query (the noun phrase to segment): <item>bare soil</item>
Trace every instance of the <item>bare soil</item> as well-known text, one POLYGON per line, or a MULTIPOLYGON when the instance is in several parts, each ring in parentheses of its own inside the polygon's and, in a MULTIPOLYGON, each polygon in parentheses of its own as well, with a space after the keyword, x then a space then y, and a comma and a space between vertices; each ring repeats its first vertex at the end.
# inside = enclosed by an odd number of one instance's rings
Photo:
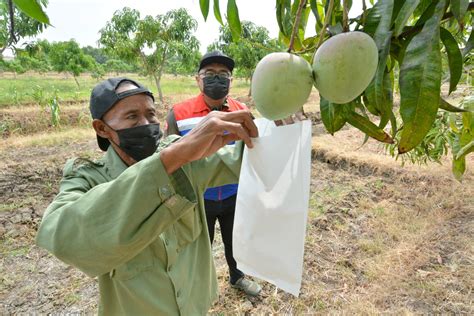
MULTIPOLYGON (((468 161, 468 171, 462 183, 455 181, 450 172, 449 159, 441 165, 403 166, 386 155, 377 143, 371 141, 360 149, 364 136, 359 132, 349 127, 333 136, 324 133, 317 113, 313 113, 314 128, 310 210, 306 237, 302 293, 296 298, 261 280, 263 291, 259 297, 251 298, 229 287, 227 281, 227 270, 221 240, 214 243, 215 261, 219 278, 220 296, 209 314, 326 314, 330 313, 359 314, 474 314, 473 294, 474 282, 474 189, 473 158, 468 161)), ((34 244, 36 230, 46 207, 56 194, 64 162, 70 157, 87 155, 92 158, 101 156, 92 134, 80 134, 76 139, 53 143, 28 143, 20 133, 15 135, 5 135, 0 147, 0 314, 67 313, 96 314, 98 295, 97 282, 76 269, 61 262, 34 244)), ((17 113, 8 113, 10 119, 16 123, 21 116, 17 113)), ((43 128, 43 132, 61 134, 53 129, 43 128)), ((35 132, 29 128, 28 136, 35 137, 35 132)))

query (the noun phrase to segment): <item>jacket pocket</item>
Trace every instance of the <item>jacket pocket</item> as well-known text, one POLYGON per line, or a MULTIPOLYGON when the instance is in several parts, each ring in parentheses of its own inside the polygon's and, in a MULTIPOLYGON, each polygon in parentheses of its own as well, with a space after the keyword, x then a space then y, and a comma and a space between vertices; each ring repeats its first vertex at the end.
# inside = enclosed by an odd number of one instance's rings
POLYGON ((174 228, 176 235, 179 249, 184 247, 198 238, 202 231, 202 222, 199 210, 197 207, 192 207, 174 224, 174 228))
POLYGON ((152 269, 155 260, 152 253, 150 248, 146 248, 136 256, 127 262, 113 269, 110 273, 110 278, 117 280, 128 280, 134 278, 143 272, 152 269))

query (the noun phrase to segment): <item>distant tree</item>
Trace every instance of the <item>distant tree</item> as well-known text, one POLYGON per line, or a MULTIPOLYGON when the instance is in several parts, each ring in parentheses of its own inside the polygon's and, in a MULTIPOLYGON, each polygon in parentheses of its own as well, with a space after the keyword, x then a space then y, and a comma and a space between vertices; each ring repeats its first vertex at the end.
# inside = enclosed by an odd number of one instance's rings
POLYGON ((19 74, 25 73, 27 70, 21 63, 18 59, 13 59, 13 60, 5 62, 5 70, 8 71, 13 72, 16 79, 16 75, 19 74))
POLYGON ((160 84, 166 60, 174 56, 180 56, 184 59, 199 48, 199 42, 192 33, 197 29, 197 22, 189 15, 185 9, 172 10, 163 15, 157 15, 156 17, 146 16, 140 20, 140 13, 135 9, 125 8, 115 12, 113 17, 100 32, 100 38, 99 43, 104 46, 108 52, 113 52, 123 60, 132 63, 138 61, 144 74, 153 78, 155 82, 159 95, 160 101, 163 102, 163 94, 160 84))
MULTIPOLYGON (((23 38, 37 35, 43 31, 47 27, 47 23, 40 22, 36 19, 29 16, 25 13, 17 8, 12 1, 2 0, 0 3, 0 56, 8 47, 12 48, 23 38), (9 3, 14 4, 10 7, 9 3)), ((42 7, 46 7, 48 3, 48 0, 39 0, 36 5, 42 7)))
POLYGON ((105 64, 109 58, 106 54, 103 48, 99 48, 93 47, 89 45, 89 46, 82 47, 82 52, 83 50, 84 54, 89 55, 93 57, 97 63, 101 64, 105 64))
POLYGON ((102 79, 105 75, 106 73, 104 65, 100 64, 101 63, 94 62, 90 69, 91 71, 91 77, 97 80, 98 80, 102 79))
POLYGON ((135 71, 135 66, 118 59, 109 59, 105 64, 105 69, 110 72, 115 72, 117 76, 120 73, 132 72, 135 71))
POLYGON ((190 52, 186 58, 181 58, 183 57, 177 55, 173 56, 167 60, 165 68, 166 72, 176 75, 180 74, 181 75, 188 75, 195 74, 198 68, 199 62, 202 56, 199 51, 190 52))
MULTIPOLYGON (((259 60, 269 53, 277 51, 282 51, 286 48, 276 39, 270 39, 268 30, 265 27, 259 26, 249 21, 242 21, 242 31, 240 39, 237 43, 232 40, 232 32, 228 24, 220 27, 220 33, 219 40, 215 42, 208 47, 208 51, 217 49, 224 52, 235 60, 236 68, 234 72, 238 76, 244 77, 248 80, 251 79, 254 70, 259 60)), ((251 93, 249 90, 249 96, 251 93)))
POLYGON ((46 40, 39 40, 27 43, 24 49, 16 49, 15 51, 16 57, 20 62, 25 69, 36 71, 40 73, 44 73, 50 71, 52 68, 49 61, 48 55, 51 49, 51 44, 46 40))
POLYGON ((57 42, 51 44, 51 49, 49 53, 49 59, 51 63, 54 70, 61 72, 69 73, 73 76, 76 83, 79 88, 80 86, 77 77, 82 73, 92 68, 95 62, 95 60, 90 55, 85 55, 75 40, 69 40, 71 41, 57 42))
POLYGON ((45 59, 38 59, 34 57, 29 56, 26 52, 22 52, 19 54, 17 49, 17 55, 16 59, 25 70, 31 70, 36 71, 40 73, 45 73, 49 71, 50 70, 50 66, 47 60, 45 59))

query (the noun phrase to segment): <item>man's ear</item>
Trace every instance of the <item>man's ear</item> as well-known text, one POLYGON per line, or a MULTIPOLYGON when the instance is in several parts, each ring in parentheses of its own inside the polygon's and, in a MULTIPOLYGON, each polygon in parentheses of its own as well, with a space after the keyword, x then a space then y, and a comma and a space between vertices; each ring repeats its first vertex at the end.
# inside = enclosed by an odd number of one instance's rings
POLYGON ((95 119, 92 121, 92 125, 97 135, 98 135, 103 138, 107 138, 107 139, 111 137, 110 132, 110 130, 107 126, 103 121, 98 119, 95 119))

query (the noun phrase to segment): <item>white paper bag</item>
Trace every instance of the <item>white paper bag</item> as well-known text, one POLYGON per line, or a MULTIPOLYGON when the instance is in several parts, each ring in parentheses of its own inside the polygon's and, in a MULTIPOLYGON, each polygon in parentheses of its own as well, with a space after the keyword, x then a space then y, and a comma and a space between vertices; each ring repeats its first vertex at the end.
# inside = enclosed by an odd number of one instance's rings
POLYGON ((301 285, 305 236, 309 197, 311 158, 311 122, 308 120, 290 125, 276 127, 273 122, 265 119, 258 119, 254 121, 259 129, 259 138, 253 139, 254 149, 244 149, 238 190, 233 232, 233 254, 239 269, 245 273, 267 281, 298 297, 301 285))

